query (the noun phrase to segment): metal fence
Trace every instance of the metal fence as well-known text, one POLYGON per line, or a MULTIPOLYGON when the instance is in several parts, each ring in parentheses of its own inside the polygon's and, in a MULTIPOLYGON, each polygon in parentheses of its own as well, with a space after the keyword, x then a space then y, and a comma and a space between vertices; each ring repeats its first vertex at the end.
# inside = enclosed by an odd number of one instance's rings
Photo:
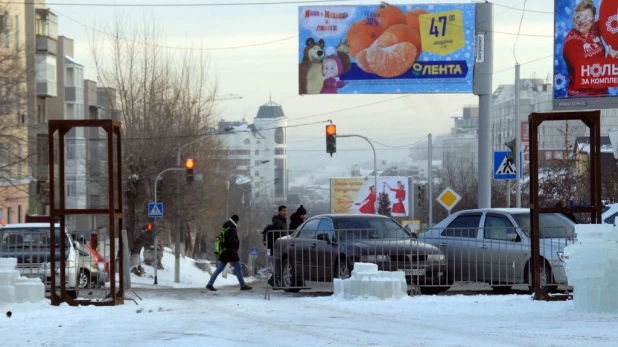
MULTIPOLYGON (((356 262, 375 263, 381 271, 404 271, 410 289, 420 288, 422 293, 448 289, 455 282, 487 284, 494 288, 522 285, 529 286, 531 282, 530 260, 531 256, 530 234, 518 228, 455 228, 437 229, 433 228, 419 235, 405 233, 403 229, 343 230, 283 231, 270 231, 265 235, 272 275, 270 281, 272 288, 293 292, 308 289, 316 282, 329 283, 335 278, 348 278, 356 262)), ((561 228, 544 228, 541 234, 541 285, 549 291, 565 287, 567 282, 561 257, 564 247, 574 239, 574 235, 561 228)))
MULTIPOLYGON (((112 258, 109 252, 109 241, 105 240, 106 234, 95 234, 89 239, 74 240, 75 235, 65 235, 65 252, 61 251, 60 240, 61 234, 57 227, 55 237, 56 243, 55 266, 56 270, 55 283, 56 288, 60 287, 61 278, 64 277, 66 291, 77 297, 80 289, 105 288, 110 276, 110 269, 109 262, 112 258), (64 276, 61 276, 61 255, 65 260, 64 276)), ((17 269, 22 277, 39 278, 45 285, 47 292, 51 291, 51 250, 49 226, 30 226, 21 228, 0 228, 0 258, 17 258, 17 269)))

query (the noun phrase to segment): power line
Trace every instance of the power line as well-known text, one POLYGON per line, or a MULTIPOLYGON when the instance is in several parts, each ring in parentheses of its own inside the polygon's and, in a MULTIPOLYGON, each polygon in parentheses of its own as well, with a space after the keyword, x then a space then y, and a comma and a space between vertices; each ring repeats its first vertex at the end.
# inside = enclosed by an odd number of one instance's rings
MULTIPOLYGON (((72 6, 105 7, 223 7, 246 6, 284 5, 307 4, 332 2, 332 0, 306 0, 304 1, 284 1, 262 2, 223 3, 130 3, 122 4, 100 3, 75 3, 53 2, 47 2, 45 6, 72 6)), ((6 1, 5 4, 13 4, 32 5, 37 3, 33 1, 6 1)), ((351 2, 355 0, 334 0, 337 2, 351 2)))
POLYGON ((550 14, 554 15, 554 12, 548 11, 533 10, 522 8, 515 7, 499 4, 494 2, 493 4, 496 6, 509 9, 515 10, 532 13, 550 14))
POLYGON ((205 51, 228 50, 248 48, 282 42, 288 40, 298 38, 298 35, 290 36, 280 39, 250 44, 233 46, 216 47, 198 48, 188 47, 170 46, 150 43, 108 33, 107 31, 101 30, 76 20, 58 11, 54 11, 59 15, 75 23, 84 27, 103 34, 112 38, 115 38, 133 43, 157 48, 168 49, 195 51, 205 51))
POLYGON ((526 0, 525 0, 523 4, 523 8, 522 12, 518 29, 517 34, 513 47, 513 53, 514 59, 517 65, 516 51, 516 47, 518 39, 520 35, 521 27, 522 25, 525 12, 526 0))

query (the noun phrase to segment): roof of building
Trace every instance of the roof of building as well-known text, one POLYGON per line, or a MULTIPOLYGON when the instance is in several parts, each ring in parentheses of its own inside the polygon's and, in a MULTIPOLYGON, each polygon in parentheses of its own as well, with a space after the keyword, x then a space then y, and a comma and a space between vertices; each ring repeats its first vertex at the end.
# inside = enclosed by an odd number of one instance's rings
MULTIPOLYGON (((582 137, 576 137, 575 145, 576 152, 583 153, 590 153, 590 137, 584 136, 582 137)), ((613 149, 609 136, 601 136, 601 153, 613 153, 613 149)))
POLYGON ((261 105, 255 118, 258 119, 271 119, 284 118, 286 117, 282 109, 281 105, 275 103, 271 101, 261 105))

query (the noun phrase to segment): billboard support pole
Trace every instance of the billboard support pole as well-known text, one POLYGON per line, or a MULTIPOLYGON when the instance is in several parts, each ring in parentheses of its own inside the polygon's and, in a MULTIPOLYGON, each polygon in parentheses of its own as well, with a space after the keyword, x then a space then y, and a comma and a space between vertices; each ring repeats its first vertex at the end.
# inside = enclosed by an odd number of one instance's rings
POLYGON ((521 174, 523 170, 521 166, 521 157, 518 155, 521 151, 521 120, 519 117, 519 109, 520 91, 521 87, 519 77, 519 63, 516 63, 515 66, 515 149, 516 153, 513 153, 515 160, 515 207, 521 207, 521 174))
POLYGON ((493 3, 476 3, 476 43, 474 78, 474 94, 479 96, 479 120, 478 143, 478 208, 491 208, 491 203, 492 151, 492 125, 491 121, 492 113, 492 86, 493 64, 493 3))
POLYGON ((363 139, 367 141, 370 145, 373 151, 374 165, 374 187, 375 193, 374 208, 377 214, 378 210, 378 193, 377 177, 378 173, 377 172, 377 161, 376 152, 374 147, 372 143, 367 137, 360 135, 355 134, 351 134, 345 135, 339 134, 338 133, 337 138, 342 137, 358 137, 363 139))
POLYGON ((432 134, 428 134, 428 195, 429 199, 428 208, 428 214, 429 228, 433 227, 433 181, 432 172, 433 164, 432 166, 433 157, 432 138, 432 134))

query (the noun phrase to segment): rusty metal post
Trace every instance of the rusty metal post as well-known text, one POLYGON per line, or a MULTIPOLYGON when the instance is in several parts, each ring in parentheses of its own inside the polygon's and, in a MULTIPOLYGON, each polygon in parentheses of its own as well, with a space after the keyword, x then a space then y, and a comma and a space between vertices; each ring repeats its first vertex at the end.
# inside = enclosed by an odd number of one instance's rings
POLYGON ((531 235, 531 258, 530 263, 532 278, 532 284, 535 300, 566 300, 570 296, 564 295, 551 296, 540 287, 540 267, 543 261, 540 256, 540 235, 539 214, 544 213, 564 213, 568 212, 583 213, 590 213, 592 223, 600 223, 602 211, 601 192, 601 180, 600 123, 600 111, 587 111, 583 112, 567 112, 533 113, 529 115, 530 159, 530 205, 531 211, 530 215, 531 235), (552 121, 572 121, 575 120, 582 121, 590 130, 590 205, 583 207, 542 207, 539 203, 539 184, 538 173, 539 165, 538 144, 539 128, 543 122, 552 121))
POLYGON ((52 305, 59 305, 61 301, 56 292, 55 286, 56 278, 56 258, 55 253, 56 249, 55 245, 56 245, 54 225, 55 220, 54 216, 55 204, 55 185, 51 182, 55 182, 54 165, 54 153, 55 155, 54 146, 54 135, 57 129, 53 123, 48 123, 48 157, 50 189, 50 215, 51 217, 49 221, 50 225, 50 258, 51 272, 50 277, 51 301, 52 305))

